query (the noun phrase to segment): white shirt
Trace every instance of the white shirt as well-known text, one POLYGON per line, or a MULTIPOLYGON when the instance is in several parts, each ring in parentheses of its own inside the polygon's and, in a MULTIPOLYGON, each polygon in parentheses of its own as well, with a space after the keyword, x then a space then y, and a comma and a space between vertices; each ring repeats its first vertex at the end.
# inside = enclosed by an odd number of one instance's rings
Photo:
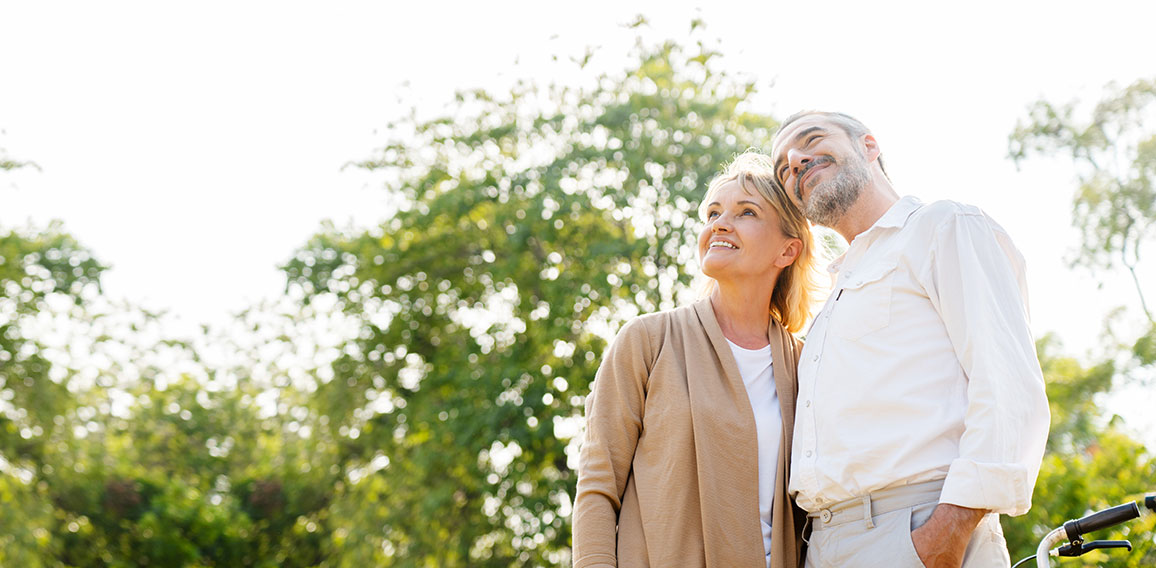
POLYGON ((782 433, 782 418, 773 374, 771 350, 770 346, 755 350, 746 349, 728 341, 746 388, 756 423, 758 455, 759 506, 765 554, 769 554, 771 549, 771 520, 774 492, 776 486, 778 458, 782 433))
POLYGON ((940 502, 1014 515, 1027 512, 1044 450, 1050 418, 1042 376, 1029 327, 1024 261, 1004 230, 977 208, 947 201, 925 205, 907 196, 893 205, 872 227, 857 237, 829 270, 838 273, 834 290, 808 332, 798 371, 799 388, 789 489, 801 507, 813 512, 831 504, 890 487, 945 478, 940 502))

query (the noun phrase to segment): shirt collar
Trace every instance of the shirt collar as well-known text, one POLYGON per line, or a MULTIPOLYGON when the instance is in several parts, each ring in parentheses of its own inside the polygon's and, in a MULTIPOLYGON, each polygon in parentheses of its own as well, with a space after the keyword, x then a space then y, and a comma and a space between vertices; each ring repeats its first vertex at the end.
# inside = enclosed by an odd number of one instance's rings
POLYGON ((853 239, 848 248, 854 247, 857 242, 867 243, 873 239, 876 233, 883 229, 896 228, 902 228, 911 214, 924 205, 919 199, 913 196, 905 196, 893 204, 873 225, 853 239))
POLYGON ((867 246, 867 242, 872 240, 872 236, 880 230, 890 228, 902 228, 913 213, 924 205, 918 198, 909 195, 903 197, 896 202, 870 227, 865 231, 857 236, 849 245, 847 250, 828 265, 827 271, 833 274, 839 272, 848 252, 857 243, 864 243, 860 246, 867 246))
POLYGON ((876 228, 901 228, 913 212, 924 204, 917 198, 909 195, 902 198, 892 205, 883 216, 872 225, 868 232, 876 228))

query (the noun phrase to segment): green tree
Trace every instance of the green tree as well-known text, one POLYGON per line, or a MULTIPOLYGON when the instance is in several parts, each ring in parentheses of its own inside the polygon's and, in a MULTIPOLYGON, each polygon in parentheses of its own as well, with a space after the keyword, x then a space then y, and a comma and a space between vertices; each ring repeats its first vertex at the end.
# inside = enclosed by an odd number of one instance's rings
MULTIPOLYGON (((1028 556, 1047 529, 1095 510, 1133 500, 1156 488, 1151 485, 1156 476, 1156 460, 1147 448, 1127 434, 1119 417, 1105 415, 1098 406, 1116 383, 1141 380, 1156 361, 1156 322, 1149 307, 1138 269, 1143 261, 1141 250, 1156 237, 1156 130, 1151 129, 1156 112, 1156 81, 1140 80, 1122 89, 1110 84, 1103 99, 1086 114, 1079 103, 1054 104, 1043 100, 1034 103, 1009 138, 1009 156, 1018 164, 1035 155, 1070 160, 1078 183, 1073 202, 1073 224, 1081 231, 1081 241, 1072 264, 1097 272, 1121 266, 1127 269, 1134 284, 1147 328, 1133 344, 1117 351, 1116 340, 1106 336, 1106 360, 1085 369, 1074 359, 1057 354, 1057 344, 1048 337, 1037 346, 1047 382, 1053 422, 1047 451, 1034 496, 1035 506, 1027 516, 1003 521, 1014 555, 1028 556)), ((1156 562, 1154 521, 1149 517, 1095 537, 1100 538, 1130 538, 1138 550, 1127 557, 1097 553, 1084 557, 1084 565, 1096 565, 1111 558, 1114 565, 1142 566, 1156 562)))
POLYGON ((1082 241, 1073 264, 1099 270, 1122 264, 1132 275, 1143 311, 1150 322, 1154 321, 1136 271, 1143 245, 1156 239, 1156 131, 1152 127, 1156 114, 1156 80, 1139 80, 1122 89, 1109 85, 1108 92, 1086 118, 1081 115, 1079 103, 1054 104, 1043 99, 1031 105, 1027 119, 1019 122, 1009 138, 1009 156, 1018 163, 1033 155, 1063 155, 1070 158, 1079 183, 1073 203, 1073 224, 1082 232, 1082 241))
POLYGON ((54 538, 55 520, 47 488, 39 483, 41 467, 50 451, 49 441, 59 434, 62 416, 76 408, 76 398, 67 388, 66 377, 54 370, 44 353, 43 345, 28 333, 28 327, 42 314, 48 311, 49 302, 77 305, 96 288, 103 266, 72 238, 54 225, 41 232, 10 232, 0 235, 0 504, 5 512, 0 517, 0 565, 41 566, 59 544, 54 538))
POLYGON ((223 566, 293 567, 318 566, 323 560, 325 534, 317 528, 336 483, 333 455, 304 431, 299 420, 300 397, 283 378, 290 372, 269 359, 290 348, 276 337, 295 334, 277 314, 240 314, 237 324, 256 338, 237 346, 227 338, 212 335, 203 342, 226 355, 224 363, 207 361, 195 343, 165 339, 157 316, 122 306, 108 314, 96 314, 86 332, 103 337, 97 345, 85 346, 105 361, 93 383, 79 390, 78 407, 63 417, 64 428, 55 451, 45 456, 39 477, 60 522, 54 534, 61 545, 51 558, 67 566, 223 566))
MULTIPOLYGON (((295 417, 306 394, 293 390, 286 376, 311 366, 269 360, 297 350, 290 342, 321 344, 292 327, 300 321, 269 310, 242 314, 231 334, 251 341, 206 336, 203 344, 228 353, 227 364, 207 362, 195 343, 165 337, 162 316, 103 298, 99 279, 106 267, 56 223, 44 229, 0 233, 0 509, 0 566, 40 567, 217 566, 305 567, 321 564, 326 535, 312 528, 324 515, 339 471, 333 468, 333 453, 304 433, 295 417)), ((19 165, 6 160, 4 169, 19 165)))
POLYGON ((39 169, 39 166, 32 162, 25 162, 17 160, 8 155, 7 151, 3 148, 0 148, 0 171, 7 171, 25 167, 31 167, 39 169))
MULTIPOLYGON (((1113 359, 1084 368, 1075 359, 1058 354, 1059 346, 1053 336, 1045 336, 1036 345, 1047 385, 1052 421, 1047 450, 1033 496, 1033 508, 1021 517, 1003 517, 1002 522, 1013 561, 1034 554, 1037 544, 1046 532, 1071 519, 1079 518, 1091 512, 1140 498, 1153 490, 1152 480, 1156 478, 1156 458, 1141 444, 1123 431, 1118 417, 1107 421, 1097 402, 1119 376, 1113 359)), ((1064 563, 1097 566, 1109 561, 1114 566, 1150 566, 1156 559, 1156 517, 1149 515, 1114 529, 1093 534, 1089 539, 1130 539, 1136 549, 1130 554, 1119 552, 1096 552, 1064 563)))
POLYGON ((605 339, 629 316, 671 306, 690 284, 695 210, 706 183, 722 164, 746 148, 765 146, 777 123, 769 116, 744 109, 755 86, 715 70, 711 49, 670 44, 638 48, 636 61, 623 75, 600 77, 592 90, 520 84, 504 96, 479 91, 459 93, 451 116, 429 120, 410 119, 395 126, 394 141, 358 166, 387 173, 389 192, 403 202, 402 211, 378 228, 354 235, 329 230, 315 237, 285 268, 307 300, 330 297, 361 326, 360 334, 333 364, 333 377, 319 384, 314 407, 340 445, 340 464, 356 478, 333 505, 335 566, 496 566, 558 564, 568 561, 570 508, 575 486, 571 444, 605 339))

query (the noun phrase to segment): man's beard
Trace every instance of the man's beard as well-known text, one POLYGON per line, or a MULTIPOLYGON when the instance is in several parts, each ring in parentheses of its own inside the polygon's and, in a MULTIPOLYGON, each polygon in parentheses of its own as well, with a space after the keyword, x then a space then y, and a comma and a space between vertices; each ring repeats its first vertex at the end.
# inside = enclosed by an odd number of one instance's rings
MULTIPOLYGON (((803 212, 813 223, 832 228, 846 213, 857 200, 861 192, 870 182, 870 175, 863 160, 850 157, 841 164, 835 163, 833 158, 823 156, 811 164, 812 168, 829 162, 839 168, 834 178, 815 184, 807 201, 803 202, 803 212)), ((796 188, 796 195, 801 199, 802 188, 800 183, 796 188)), ((806 174, 805 170, 800 176, 801 180, 806 174)))

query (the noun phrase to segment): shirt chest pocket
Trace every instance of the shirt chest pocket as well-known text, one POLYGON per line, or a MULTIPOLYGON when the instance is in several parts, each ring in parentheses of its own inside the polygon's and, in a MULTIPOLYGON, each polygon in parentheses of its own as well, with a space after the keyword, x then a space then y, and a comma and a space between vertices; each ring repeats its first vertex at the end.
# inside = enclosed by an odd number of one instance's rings
POLYGON ((875 265, 849 275, 843 283, 843 287, 835 292, 838 296, 833 308, 831 319, 831 332, 847 339, 855 340, 884 327, 890 323, 891 310, 896 264, 893 262, 875 265))

